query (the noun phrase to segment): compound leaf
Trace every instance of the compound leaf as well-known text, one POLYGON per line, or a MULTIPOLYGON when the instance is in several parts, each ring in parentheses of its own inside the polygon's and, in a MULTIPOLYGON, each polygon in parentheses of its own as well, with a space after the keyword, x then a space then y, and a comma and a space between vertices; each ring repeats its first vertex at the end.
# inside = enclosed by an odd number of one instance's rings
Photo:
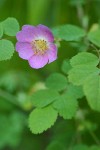
POLYGON ((67 83, 67 78, 63 75, 59 73, 54 73, 48 77, 46 81, 46 86, 51 89, 53 89, 59 91, 63 90, 67 87, 68 81, 67 83))
POLYGON ((84 92, 87 98, 87 100, 91 108, 95 110, 100 111, 100 76, 96 74, 91 75, 90 78, 89 76, 85 82, 84 87, 83 85, 84 92))
POLYGON ((49 106, 41 109, 36 108, 36 109, 32 111, 29 117, 29 125, 30 129, 32 132, 32 133, 36 134, 41 133, 51 127, 55 122, 57 118, 57 112, 54 108, 53 110, 53 107, 49 106))
POLYGON ((14 18, 9 18, 11 17, 8 18, 2 22, 4 33, 9 36, 15 36, 16 34, 19 30, 19 25, 18 21, 14 18))
POLYGON ((74 116, 76 113, 78 107, 78 103, 76 99, 72 96, 71 95, 66 93, 67 94, 62 95, 53 103, 53 107, 56 109, 57 109, 58 112, 60 116, 61 116, 65 119, 71 119, 73 116, 74 118, 74 116))
POLYGON ((51 103, 59 97, 59 95, 57 91, 49 89, 45 89, 47 90, 40 90, 36 92, 31 96, 31 100, 33 104, 33 106, 39 107, 40 108, 46 106, 51 103))
POLYGON ((1 40, 0 41, 0 60, 3 61, 1 60, 6 60, 11 58, 14 52, 14 46, 12 42, 8 40, 3 39, 1 40))
POLYGON ((79 27, 73 25, 67 24, 68 25, 63 25, 55 28, 52 30, 55 37, 63 40, 70 41, 74 41, 78 40, 83 37, 84 37, 86 33, 85 32, 84 30, 79 27))

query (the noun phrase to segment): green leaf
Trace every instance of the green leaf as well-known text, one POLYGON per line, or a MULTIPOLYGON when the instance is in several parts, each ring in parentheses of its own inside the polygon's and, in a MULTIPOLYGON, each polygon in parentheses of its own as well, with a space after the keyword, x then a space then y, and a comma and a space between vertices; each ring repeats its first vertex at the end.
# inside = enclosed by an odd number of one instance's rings
POLYGON ((32 111, 29 117, 29 125, 30 129, 32 132, 32 133, 36 134, 41 133, 51 127, 55 122, 57 118, 57 111, 50 106, 40 109, 38 109, 38 108, 32 111))
POLYGON ((8 18, 2 22, 4 33, 9 36, 15 36, 16 34, 19 30, 19 25, 18 21, 14 18, 9 18, 11 17, 8 18))
POLYGON ((3 35, 3 30, 2 23, 0 23, 0 39, 3 35))
POLYGON ((82 52, 72 58, 71 61, 70 61, 73 68, 70 70, 68 74, 69 74, 68 79, 69 77, 69 81, 76 85, 80 85, 84 83, 87 77, 92 74, 97 73, 98 75, 99 71, 99 70, 96 66, 98 65, 99 61, 99 59, 94 55, 90 53, 84 52, 82 52))
POLYGON ((67 78, 63 75, 59 73, 54 73, 48 77, 46 81, 46 86, 49 88, 59 91, 64 90, 66 88, 68 83, 67 82, 67 78))
POLYGON ((88 35, 88 40, 97 46, 100 47, 100 29, 98 30, 89 32, 88 35))
POLYGON ((97 75, 99 73, 99 69, 95 67, 91 66, 86 65, 88 66, 83 65, 85 66, 83 66, 75 67, 70 70, 69 72, 69 76, 68 77, 69 81, 73 83, 75 85, 80 85, 84 84, 84 83, 88 76, 90 76, 90 75, 95 73, 96 71, 97 75))
POLYGON ((91 108, 95 110, 100 111, 100 87, 99 89, 100 85, 99 86, 100 82, 100 80, 99 82, 100 78, 99 77, 100 69, 96 67, 98 64, 98 59, 95 55, 84 52, 85 53, 81 53, 76 56, 73 57, 71 61, 71 64, 73 68, 69 71, 69 81, 76 85, 83 85, 83 89, 85 94, 87 98, 87 100, 91 108))
POLYGON ((9 59, 13 56, 14 50, 14 46, 12 42, 8 40, 2 39, 4 40, 0 40, 0 60, 5 60, 9 59))
POLYGON ((91 75, 90 78, 89 76, 85 82, 84 87, 83 85, 84 92, 87 98, 87 100, 91 108, 95 110, 100 111, 100 76, 96 74, 91 75))
POLYGON ((45 89, 47 90, 40 90, 36 92, 31 96, 31 100, 33 104, 33 106, 40 107, 38 108, 44 107, 56 100, 59 96, 58 92, 53 90, 45 89))
POLYGON ((71 84, 69 84, 67 88, 67 94, 71 95, 74 99, 78 99, 83 97, 84 95, 83 90, 81 86, 75 86, 71 84))
POLYGON ((55 37, 63 40, 70 41, 75 41, 80 39, 86 35, 84 34, 86 34, 84 30, 79 27, 73 25, 67 24, 68 25, 63 25, 55 28, 52 30, 55 37))
POLYGON ((83 66, 81 65, 85 66, 83 65, 87 66, 85 65, 90 66, 88 65, 94 66, 98 66, 96 65, 100 62, 99 61, 98 57, 93 54, 86 52, 83 52, 79 53, 71 59, 70 64, 71 62, 72 67, 83 66))
POLYGON ((70 69, 72 68, 69 60, 67 59, 65 60, 64 60, 62 64, 62 68, 61 68, 63 73, 65 73, 67 75, 70 69))
POLYGON ((70 119, 75 116, 78 106, 78 102, 77 101, 74 97, 69 94, 68 95, 67 93, 62 95, 53 103, 53 107, 56 109, 57 109, 58 112, 60 116, 61 116, 65 119, 70 119))

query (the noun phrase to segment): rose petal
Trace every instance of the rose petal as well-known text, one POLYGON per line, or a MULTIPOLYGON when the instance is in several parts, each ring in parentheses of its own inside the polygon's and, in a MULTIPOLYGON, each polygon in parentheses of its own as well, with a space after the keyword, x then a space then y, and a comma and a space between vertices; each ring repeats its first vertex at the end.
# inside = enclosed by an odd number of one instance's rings
POLYGON ((27 60, 33 55, 34 55, 34 52, 33 52, 31 44, 27 43, 25 43, 17 42, 16 45, 16 50, 19 54, 20 57, 27 60))
POLYGON ((24 25, 22 26, 22 30, 25 30, 23 31, 30 29, 34 29, 36 27, 29 25, 24 25))
POLYGON ((21 42, 31 42, 36 39, 43 39, 49 42, 53 42, 54 41, 54 37, 52 33, 49 28, 43 25, 39 25, 36 27, 29 25, 25 25, 22 27, 22 31, 19 31, 16 36, 18 41, 21 42))
POLYGON ((34 55, 28 60, 31 67, 36 69, 44 67, 48 62, 48 57, 45 53, 45 55, 34 55))
POLYGON ((37 39, 36 35, 37 37, 37 31, 36 27, 28 26, 24 27, 23 26, 23 30, 18 32, 16 36, 17 40, 20 42, 32 42, 32 40, 37 39))
POLYGON ((47 52, 48 56, 49 62, 50 63, 56 60, 57 58, 57 49, 56 45, 51 43, 50 45, 49 43, 49 48, 47 52))
POLYGON ((50 29, 47 27, 43 25, 38 25, 37 27, 38 31, 37 31, 39 34, 40 39, 42 36, 43 38, 43 39, 47 40, 49 42, 53 42, 54 41, 54 37, 50 29))

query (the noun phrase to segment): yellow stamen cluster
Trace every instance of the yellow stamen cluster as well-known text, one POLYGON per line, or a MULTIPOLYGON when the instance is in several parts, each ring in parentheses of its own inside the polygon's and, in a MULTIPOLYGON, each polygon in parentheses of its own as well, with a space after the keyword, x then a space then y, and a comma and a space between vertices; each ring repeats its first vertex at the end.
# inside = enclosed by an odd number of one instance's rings
POLYGON ((38 53, 44 54, 44 52, 48 49, 47 44, 48 43, 44 40, 36 40, 32 41, 32 43, 33 50, 35 50, 35 53, 39 54, 38 53))

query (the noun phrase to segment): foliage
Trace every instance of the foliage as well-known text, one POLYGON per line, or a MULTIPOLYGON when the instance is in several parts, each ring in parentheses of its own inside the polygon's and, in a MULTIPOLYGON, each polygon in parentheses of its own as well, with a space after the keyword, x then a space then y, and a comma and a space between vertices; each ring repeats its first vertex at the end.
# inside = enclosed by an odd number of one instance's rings
POLYGON ((16 34, 19 30, 19 25, 18 21, 14 18, 8 18, 1 23, 3 29, 3 33, 9 36, 15 36, 16 34))
POLYGON ((84 30, 76 26, 72 25, 62 25, 64 26, 57 27, 53 29, 53 32, 56 38, 58 38, 62 40, 69 41, 76 41, 85 36, 85 34, 86 34, 84 30))
POLYGON ((29 125, 32 132, 36 134, 39 133, 41 133, 46 130, 53 125, 57 118, 57 111, 52 108, 51 106, 47 106, 47 107, 40 109, 36 109, 32 111, 34 112, 31 112, 29 119, 29 125))
MULTIPOLYGON (((8 11, 5 4, 9 3, 5 0, 0 0, 0 8, 5 6, 4 15, 0 9, 0 15, 2 20, 0 23, 0 91, 0 149, 27 150, 27 149, 32 150, 68 150, 100 150, 100 84, 100 27, 99 23, 100 17, 99 9, 100 1, 72 0, 67 1, 65 0, 52 1, 48 0, 27 1, 22 0, 19 2, 15 1, 13 4, 17 11, 12 10, 13 16, 15 17, 8 17, 8 11), (29 67, 27 63, 19 59, 15 52, 15 47, 16 41, 15 37, 20 28, 18 24, 32 24, 34 25, 42 23, 52 27, 51 31, 53 32, 58 50, 58 60, 40 70, 35 70, 29 67), (23 1, 25 7, 22 8, 23 1), (3 14, 6 19, 2 19, 3 14), (21 11, 20 15, 17 14, 21 11)), ((10 3, 8 8, 11 9, 10 3)))
MULTIPOLYGON (((16 34, 19 30, 19 26, 18 21, 14 18, 7 18, 7 19, 0 23, 0 38, 2 38, 3 34, 5 34, 9 36, 15 36, 16 34)), ((2 60, 6 60, 11 58, 14 52, 14 46, 12 42, 8 40, 4 39, 3 39, 1 40, 0 41, 0 62, 2 60)))
POLYGON ((98 86, 99 88, 99 72, 100 72, 99 68, 95 67, 98 65, 99 61, 99 60, 95 55, 85 52, 83 52, 79 54, 78 55, 73 57, 71 60, 71 64, 73 68, 70 70, 69 75, 69 82, 70 80, 73 84, 78 85, 83 85, 83 89, 85 94, 87 98, 87 100, 89 104, 91 107, 92 108, 96 110, 100 111, 100 106, 99 102, 100 96, 99 97, 100 93, 98 86))

